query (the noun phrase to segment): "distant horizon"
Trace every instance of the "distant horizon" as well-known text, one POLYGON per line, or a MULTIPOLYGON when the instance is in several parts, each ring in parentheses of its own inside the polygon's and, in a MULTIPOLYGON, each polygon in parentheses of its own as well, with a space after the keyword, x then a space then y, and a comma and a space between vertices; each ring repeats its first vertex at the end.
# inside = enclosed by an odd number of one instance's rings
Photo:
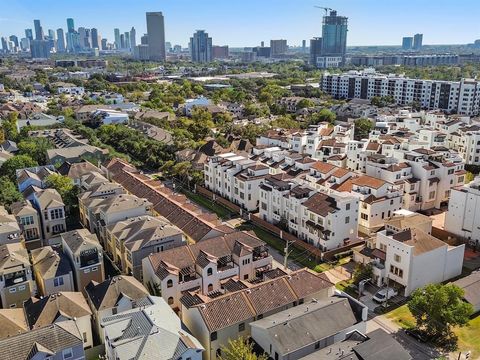
POLYGON ((306 0, 300 2, 289 0, 247 0, 226 2, 221 0, 200 1, 188 0, 163 1, 153 8, 150 0, 137 0, 134 5, 127 0, 73 3, 56 0, 21 0, 1 4, 3 16, 0 16, 0 36, 6 37, 13 35, 24 37, 24 28, 34 29, 33 19, 40 20, 45 33, 50 29, 67 28, 66 19, 72 17, 76 27, 97 28, 101 36, 113 43, 113 29, 119 27, 121 34, 135 27, 138 40, 146 31, 145 13, 151 11, 161 11, 165 18, 166 41, 186 47, 191 36, 197 29, 204 29, 212 37, 214 45, 226 45, 235 48, 259 46, 262 40, 268 47, 270 39, 286 39, 290 46, 301 46, 302 40, 307 40, 307 47, 311 38, 321 36, 321 21, 324 11, 313 6, 335 7, 339 15, 349 17, 348 46, 401 46, 402 37, 423 33, 425 46, 452 46, 469 44, 480 38, 480 28, 477 17, 480 12, 480 3, 473 0, 465 0, 455 3, 444 0, 436 0, 434 8, 429 0, 405 0, 401 3, 373 1, 339 0, 334 1, 306 0))

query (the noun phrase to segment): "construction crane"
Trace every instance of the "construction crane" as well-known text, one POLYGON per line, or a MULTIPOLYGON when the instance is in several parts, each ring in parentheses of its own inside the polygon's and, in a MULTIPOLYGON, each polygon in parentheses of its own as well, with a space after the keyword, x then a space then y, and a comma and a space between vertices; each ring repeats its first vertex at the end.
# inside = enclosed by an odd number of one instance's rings
POLYGON ((329 9, 331 11, 333 11, 333 9, 325 7, 315 6, 313 7, 325 10, 325 16, 329 15, 328 14, 329 9))

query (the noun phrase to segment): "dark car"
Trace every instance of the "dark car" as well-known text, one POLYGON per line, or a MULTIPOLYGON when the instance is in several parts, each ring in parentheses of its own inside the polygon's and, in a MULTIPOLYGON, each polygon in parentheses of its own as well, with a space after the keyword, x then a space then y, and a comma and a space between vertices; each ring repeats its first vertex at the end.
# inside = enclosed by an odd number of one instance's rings
POLYGON ((412 329, 411 330, 407 329, 406 331, 405 329, 405 333, 420 342, 425 343, 427 342, 427 340, 424 335, 419 332, 419 331, 412 329))

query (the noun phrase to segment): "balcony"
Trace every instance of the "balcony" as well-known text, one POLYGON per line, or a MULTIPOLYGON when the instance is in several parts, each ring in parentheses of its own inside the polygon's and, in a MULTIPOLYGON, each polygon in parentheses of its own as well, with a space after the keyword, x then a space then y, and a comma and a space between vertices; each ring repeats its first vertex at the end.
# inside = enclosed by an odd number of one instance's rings
POLYGON ((97 264, 99 263, 99 256, 98 251, 95 247, 94 249, 85 250, 80 253, 80 266, 81 268, 97 264))
POLYGON ((27 278, 26 273, 23 269, 23 271, 19 271, 14 273, 8 274, 5 275, 5 287, 15 286, 16 285, 23 282, 27 281, 27 278))
POLYGON ((279 222, 281 221, 281 216, 279 214, 275 213, 273 213, 272 216, 273 220, 279 222))

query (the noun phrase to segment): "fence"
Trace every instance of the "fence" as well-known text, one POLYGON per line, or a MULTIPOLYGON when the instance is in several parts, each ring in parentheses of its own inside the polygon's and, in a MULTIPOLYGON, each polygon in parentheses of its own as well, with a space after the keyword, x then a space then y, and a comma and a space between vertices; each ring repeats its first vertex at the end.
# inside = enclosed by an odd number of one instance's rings
POLYGON ((231 211, 238 214, 242 214, 242 209, 237 205, 233 203, 228 200, 216 195, 211 191, 197 184, 196 188, 196 192, 217 203, 221 205, 231 211))

